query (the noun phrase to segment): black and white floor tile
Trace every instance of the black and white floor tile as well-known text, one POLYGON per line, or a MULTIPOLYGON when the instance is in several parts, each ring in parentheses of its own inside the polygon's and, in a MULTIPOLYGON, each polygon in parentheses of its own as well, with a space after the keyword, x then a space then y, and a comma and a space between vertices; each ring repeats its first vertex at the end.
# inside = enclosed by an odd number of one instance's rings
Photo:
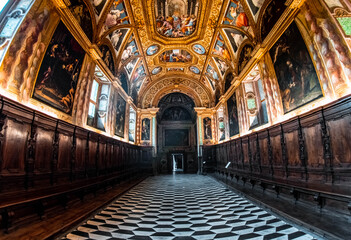
POLYGON ((181 174, 150 177, 90 219, 74 229, 63 238, 72 240, 97 239, 101 240, 120 239, 158 240, 179 239, 185 240, 196 239, 213 239, 244 240, 248 239, 263 240, 277 239, 282 240, 298 240, 317 239, 314 236, 289 224, 266 211, 233 192, 225 190, 224 186, 207 176, 181 174))

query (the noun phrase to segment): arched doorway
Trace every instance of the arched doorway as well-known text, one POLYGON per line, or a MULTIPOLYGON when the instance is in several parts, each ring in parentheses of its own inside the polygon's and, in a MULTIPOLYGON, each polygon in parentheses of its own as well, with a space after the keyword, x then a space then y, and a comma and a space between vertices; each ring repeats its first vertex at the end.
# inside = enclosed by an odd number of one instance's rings
POLYGON ((157 168, 159 173, 170 173, 175 172, 194 173, 197 171, 196 150, 197 141, 196 134, 196 113, 194 110, 195 105, 193 100, 187 95, 180 93, 170 93, 163 97, 158 104, 159 110, 157 114, 157 125, 158 145, 157 149, 158 155, 157 168))

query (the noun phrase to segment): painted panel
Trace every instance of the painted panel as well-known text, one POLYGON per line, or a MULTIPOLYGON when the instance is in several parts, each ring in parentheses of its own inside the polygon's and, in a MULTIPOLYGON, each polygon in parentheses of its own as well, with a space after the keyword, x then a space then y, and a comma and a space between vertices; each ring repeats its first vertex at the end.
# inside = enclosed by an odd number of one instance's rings
POLYGON ((88 8, 86 4, 83 0, 71 0, 71 4, 69 7, 69 8, 74 16, 78 23, 81 27, 89 39, 92 40, 93 36, 92 19, 88 8))
POLYGON ((155 22, 157 32, 164 36, 174 38, 184 37, 191 35, 195 31, 196 27, 197 15, 199 7, 198 0, 156 0, 155 2, 156 24, 155 22))
POLYGON ((47 104, 68 114, 71 114, 76 87, 85 53, 84 51, 70 33, 62 22, 60 22, 47 49, 42 63, 39 72, 34 89, 33 97, 47 104))
POLYGON ((230 137, 235 136, 233 135, 239 134, 238 114, 236 96, 235 91, 227 101, 228 115, 229 131, 230 137))
POLYGON ((204 135, 204 139, 207 140, 213 139, 212 138, 212 131, 211 122, 212 124, 211 118, 207 117, 206 116, 203 120, 204 135))
POLYGON ((165 129, 165 146, 189 146, 189 130, 187 129, 165 129))
POLYGON ((282 100, 285 113, 292 111, 323 96, 318 77, 308 51, 299 31, 294 21, 291 25, 271 49, 270 54, 273 61, 276 74, 281 93, 282 100))
POLYGON ((124 137, 125 121, 126 102, 118 93, 117 101, 116 106, 117 104, 116 111, 116 116, 115 131, 115 135, 116 135, 123 138, 124 137))
POLYGON ((150 139, 150 119, 146 118, 142 120, 141 140, 145 141, 149 141, 150 139))
POLYGON ((159 57, 160 61, 165 63, 170 62, 181 62, 185 63, 187 62, 191 62, 192 58, 191 54, 186 51, 186 50, 175 49, 173 50, 168 50, 162 53, 159 57))

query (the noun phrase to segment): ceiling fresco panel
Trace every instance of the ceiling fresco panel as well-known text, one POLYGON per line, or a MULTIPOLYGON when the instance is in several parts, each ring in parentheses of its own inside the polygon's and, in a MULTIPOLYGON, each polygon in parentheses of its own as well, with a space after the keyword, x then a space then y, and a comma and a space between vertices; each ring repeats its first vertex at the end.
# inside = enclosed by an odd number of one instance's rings
POLYGON ((199 9, 199 0, 155 0, 155 23, 156 31, 163 36, 171 38, 180 38, 188 36, 193 34, 196 29, 197 21, 197 17, 199 9))

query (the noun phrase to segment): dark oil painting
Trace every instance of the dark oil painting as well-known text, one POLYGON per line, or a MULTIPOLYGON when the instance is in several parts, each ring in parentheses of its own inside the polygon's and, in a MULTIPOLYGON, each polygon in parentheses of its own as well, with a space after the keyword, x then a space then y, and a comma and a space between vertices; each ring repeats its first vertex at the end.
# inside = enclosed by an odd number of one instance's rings
POLYGON ((165 146, 189 146, 189 133, 188 129, 165 129, 165 138, 164 136, 165 142, 165 146))
POLYGON ((204 137, 205 141, 206 140, 212 139, 212 133, 211 122, 211 118, 207 117, 206 116, 203 120, 204 137))
POLYGON ((286 8, 285 1, 279 0, 272 0, 266 8, 264 14, 262 18, 261 29, 261 37, 262 41, 266 38, 269 33, 284 11, 286 8))
POLYGON ((71 114, 77 83, 85 53, 79 44, 74 38, 63 23, 60 22, 55 31, 44 56, 35 85, 33 94, 33 98, 37 99, 55 108, 68 114, 71 114))
POLYGON ((150 140, 150 119, 146 118, 145 117, 142 121, 141 138, 141 140, 146 141, 150 140))
POLYGON ((112 51, 110 49, 107 45, 103 45, 99 47, 102 54, 102 59, 113 74, 115 74, 115 67, 113 57, 112 51))
POLYGON ((285 113, 289 112, 302 106, 323 96, 319 81, 312 61, 303 39, 296 24, 294 21, 271 49, 270 53, 274 66, 280 89, 284 110, 285 113))
POLYGON ((162 116, 162 121, 191 121, 191 116, 189 112, 182 107, 177 106, 173 106, 165 110, 162 116))
POLYGON ((71 4, 69 7, 69 8, 76 19, 78 23, 81 27, 89 39, 92 40, 93 36, 92 19, 88 8, 86 4, 83 0, 71 0, 71 4))
POLYGON ((229 131, 230 137, 235 136, 233 135, 239 134, 238 114, 237 105, 236 96, 235 92, 234 92, 227 102, 228 115, 229 131))
POLYGON ((116 118, 115 131, 115 135, 116 135, 123 138, 124 137, 125 121, 126 102, 118 93, 116 105, 116 118))

